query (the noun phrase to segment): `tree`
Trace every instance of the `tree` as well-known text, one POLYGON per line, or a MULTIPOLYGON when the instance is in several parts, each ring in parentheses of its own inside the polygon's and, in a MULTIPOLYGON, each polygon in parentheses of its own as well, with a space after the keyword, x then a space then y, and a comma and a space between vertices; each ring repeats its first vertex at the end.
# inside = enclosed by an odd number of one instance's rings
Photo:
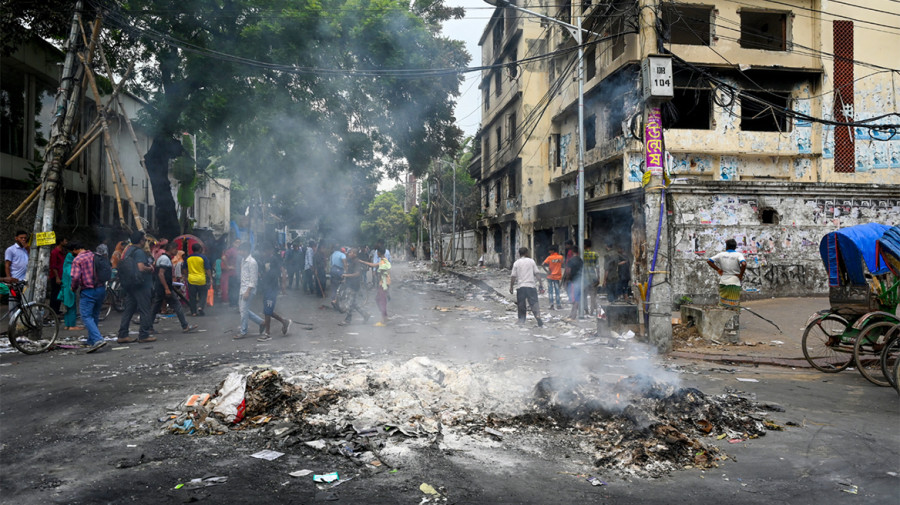
MULTIPOLYGON (((387 243, 405 242, 406 235, 413 224, 409 214, 403 211, 402 198, 398 196, 396 191, 388 191, 378 194, 366 210, 364 217, 361 223, 361 228, 363 239, 370 243, 381 240, 387 243)), ((398 186, 401 190, 403 186, 398 186)))

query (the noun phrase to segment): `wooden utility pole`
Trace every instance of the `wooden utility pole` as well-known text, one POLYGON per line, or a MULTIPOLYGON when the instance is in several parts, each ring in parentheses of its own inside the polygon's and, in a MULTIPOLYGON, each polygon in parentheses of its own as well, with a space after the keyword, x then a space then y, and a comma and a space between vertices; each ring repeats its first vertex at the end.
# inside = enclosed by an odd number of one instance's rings
MULTIPOLYGON (((76 3, 69 35, 65 45, 66 54, 63 66, 60 82, 55 99, 55 113, 51 126, 51 134, 45 153, 42 171, 42 181, 34 229, 35 233, 53 231, 58 191, 61 185, 62 167, 69 147, 69 135, 77 113, 78 100, 72 98, 79 86, 73 85, 78 64, 76 56, 79 40, 79 19, 82 9, 82 1, 76 3)), ((31 250, 28 278, 33 289, 32 299, 41 301, 45 298, 46 292, 51 246, 36 246, 31 250)))

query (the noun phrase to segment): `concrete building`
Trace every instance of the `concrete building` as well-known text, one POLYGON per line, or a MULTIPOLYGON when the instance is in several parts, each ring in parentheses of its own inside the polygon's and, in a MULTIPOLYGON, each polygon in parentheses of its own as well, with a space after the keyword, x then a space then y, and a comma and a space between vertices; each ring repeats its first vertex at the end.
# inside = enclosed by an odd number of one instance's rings
MULTIPOLYGON (((898 125, 898 57, 889 49, 900 44, 900 31, 894 17, 878 11, 900 13, 896 1, 876 0, 860 5, 812 0, 614 1, 529 5, 525 7, 574 23, 581 15, 583 28, 595 33, 585 43, 585 233, 602 253, 604 242, 621 243, 632 260, 633 289, 639 299, 657 238, 647 234, 647 219, 656 220, 660 210, 642 186, 644 147, 641 134, 644 106, 640 66, 649 54, 673 55, 674 97, 661 108, 671 185, 667 186, 658 270, 665 273, 674 301, 685 295, 701 302, 714 300, 716 277, 701 261, 724 248, 724 239, 734 237, 751 265, 745 284, 746 297, 788 296, 827 293, 826 275, 818 257, 818 239, 833 229, 864 222, 900 223, 900 134, 866 125, 898 125)), ((489 263, 509 266, 512 251, 521 244, 533 249, 540 260, 550 244, 577 238, 577 91, 572 38, 564 28, 509 9, 497 8, 482 37, 483 65, 506 61, 493 40, 501 24, 507 41, 510 23, 521 33, 518 58, 534 47, 534 54, 555 54, 554 58, 519 65, 515 82, 504 78, 498 68, 485 71, 482 91, 500 75, 500 83, 518 89, 517 95, 484 93, 481 181, 484 217, 479 223, 480 244, 489 263), (530 128, 516 122, 514 135, 505 134, 503 115, 540 117, 530 128), (508 137, 524 143, 508 152, 496 144, 508 137), (515 197, 511 205, 497 194, 515 197)))
MULTIPOLYGON (((35 37, 7 57, 0 58, 0 121, 0 197, 3 216, 0 232, 3 242, 10 241, 15 229, 31 230, 34 224, 34 206, 16 222, 5 220, 6 216, 26 198, 39 180, 42 164, 43 149, 49 139, 55 94, 61 70, 62 52, 47 42, 35 37)), ((56 219, 58 233, 92 233, 98 238, 104 238, 119 225, 115 191, 104 149, 102 134, 83 154, 63 170, 63 192, 56 219)), ((154 228, 153 197, 148 178, 140 163, 139 155, 122 116, 112 113, 109 117, 110 133, 141 219, 146 229, 154 228)), ((145 153, 150 145, 150 139, 134 121, 143 103, 131 94, 120 94, 129 117, 133 120, 141 153, 145 153)), ((89 86, 82 107, 81 122, 77 129, 79 139, 98 116, 89 86)), ((135 221, 123 194, 122 205, 127 225, 133 226, 135 221)))

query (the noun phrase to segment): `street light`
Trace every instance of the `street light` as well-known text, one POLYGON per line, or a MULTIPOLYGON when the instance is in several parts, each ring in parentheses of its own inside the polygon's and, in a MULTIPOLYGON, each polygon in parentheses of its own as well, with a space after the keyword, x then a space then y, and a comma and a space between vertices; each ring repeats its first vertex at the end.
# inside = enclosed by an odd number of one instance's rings
MULTIPOLYGON (((549 16, 517 6, 507 0, 483 0, 487 3, 496 7, 504 7, 513 9, 565 27, 575 39, 578 49, 578 68, 577 72, 578 82, 578 138, 579 136, 577 159, 578 174, 577 178, 578 192, 578 245, 579 255, 583 261, 584 253, 585 199, 584 176, 584 64, 583 33, 599 35, 581 27, 581 15, 576 18, 577 26, 549 16)), ((581 300, 578 309, 578 318, 584 316, 584 267, 582 267, 582 274, 579 281, 580 285, 581 300)))

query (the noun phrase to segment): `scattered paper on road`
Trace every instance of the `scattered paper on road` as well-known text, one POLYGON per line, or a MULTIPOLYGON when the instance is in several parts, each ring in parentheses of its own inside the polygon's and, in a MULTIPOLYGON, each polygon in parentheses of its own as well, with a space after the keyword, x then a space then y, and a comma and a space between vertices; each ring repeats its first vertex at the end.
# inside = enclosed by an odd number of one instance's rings
POLYGON ((285 454, 280 452, 269 450, 263 450, 258 452, 250 456, 258 459, 263 459, 271 461, 280 457, 285 454))
POLYGON ((744 382, 760 382, 756 379, 750 378, 735 378, 739 381, 744 382))

